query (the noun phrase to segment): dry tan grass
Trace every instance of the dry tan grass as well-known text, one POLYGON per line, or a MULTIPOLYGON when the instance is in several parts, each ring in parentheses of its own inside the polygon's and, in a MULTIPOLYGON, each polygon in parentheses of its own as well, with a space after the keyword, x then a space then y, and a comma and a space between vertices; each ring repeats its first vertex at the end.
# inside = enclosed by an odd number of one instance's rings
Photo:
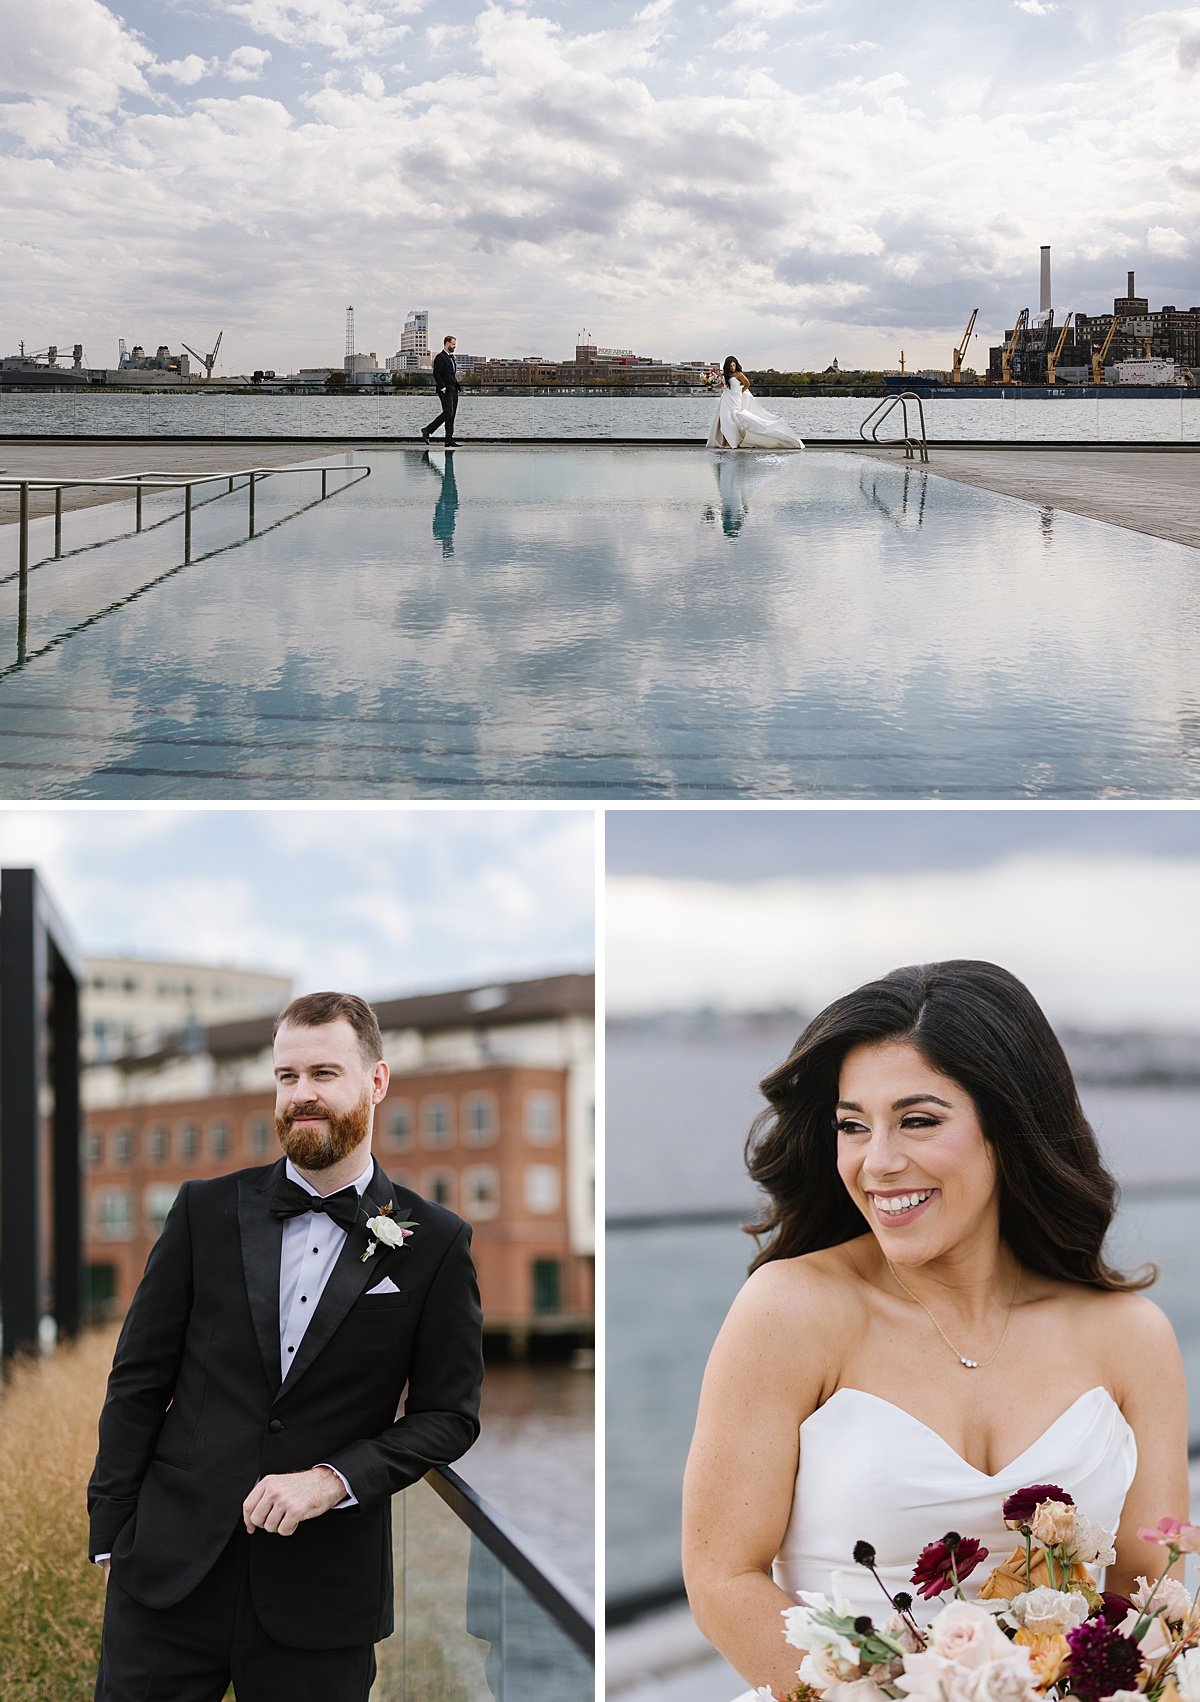
POLYGON ((96 1425, 115 1342, 115 1329, 92 1332, 44 1359, 18 1364, 0 1394, 0 1694, 6 1702, 89 1702, 93 1691, 104 1602, 103 1577, 87 1559, 88 1539, 85 1494, 96 1446, 96 1425))

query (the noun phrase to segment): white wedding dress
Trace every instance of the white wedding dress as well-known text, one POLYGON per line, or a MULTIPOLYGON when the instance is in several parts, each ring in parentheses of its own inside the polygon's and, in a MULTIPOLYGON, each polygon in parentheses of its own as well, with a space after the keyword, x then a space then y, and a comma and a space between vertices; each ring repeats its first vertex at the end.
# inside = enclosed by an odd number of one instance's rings
POLYGON ((718 410, 712 425, 706 447, 714 449, 760 449, 803 448, 804 444, 799 435, 781 419, 764 408, 760 402, 734 378, 728 385, 722 383, 718 410))
MULTIPOLYGON (((773 1570, 775 1580, 792 1599, 801 1589, 831 1594, 830 1573, 839 1570, 841 1590, 855 1612, 883 1621, 889 1610, 876 1580, 852 1560, 855 1543, 863 1539, 876 1549, 877 1568, 889 1591, 912 1590, 910 1577, 920 1550, 951 1530, 980 1540, 990 1553, 965 1586, 968 1595, 1021 1541, 1003 1526, 1002 1500, 1020 1488, 1049 1482, 1068 1491, 1086 1518, 1114 1531, 1137 1464, 1134 1434, 1108 1391, 1098 1386, 1079 1396, 1030 1446, 999 1472, 989 1476, 966 1462, 938 1433, 887 1400, 852 1388, 841 1388, 800 1426, 800 1457, 791 1515, 773 1570)), ((938 1606, 915 1597, 915 1613, 928 1621, 938 1606)), ((754 1691, 747 1691, 736 1702, 756 1702, 754 1691)))

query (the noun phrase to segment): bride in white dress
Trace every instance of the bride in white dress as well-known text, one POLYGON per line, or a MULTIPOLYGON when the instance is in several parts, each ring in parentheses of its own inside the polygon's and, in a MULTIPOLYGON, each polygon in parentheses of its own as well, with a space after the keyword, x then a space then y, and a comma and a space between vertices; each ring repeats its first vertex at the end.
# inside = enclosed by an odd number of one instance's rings
POLYGON ((751 1173, 769 1199, 757 1232, 767 1239, 711 1353, 684 1486, 684 1570, 696 1622, 750 1684, 790 1696, 801 1654, 784 1642, 781 1616, 801 1589, 828 1592, 835 1567, 855 1612, 884 1621, 890 1611, 876 1582, 852 1561, 856 1541, 872 1543, 887 1591, 907 1590, 918 1551, 950 1530, 981 1540, 990 1553, 976 1583, 1017 1545, 1000 1512, 1004 1497, 1034 1483, 1064 1487, 1089 1519, 1119 1532, 1105 1587, 1128 1595, 1138 1574, 1157 1577, 1162 1555, 1135 1534, 1164 1515, 1188 1518, 1186 1394, 1179 1352, 1167 1318, 1137 1291, 1153 1276, 1122 1277, 1101 1254, 1116 1198, 1060 1046, 1031 994, 1008 973, 990 964, 960 961, 899 970, 834 1003, 808 1026, 789 1058, 762 1085, 769 1103, 747 1143, 751 1173))
POLYGON ((723 363, 723 378, 719 406, 705 447, 716 449, 759 449, 804 448, 803 439, 781 419, 767 410, 753 397, 749 383, 736 357, 729 355, 723 363))

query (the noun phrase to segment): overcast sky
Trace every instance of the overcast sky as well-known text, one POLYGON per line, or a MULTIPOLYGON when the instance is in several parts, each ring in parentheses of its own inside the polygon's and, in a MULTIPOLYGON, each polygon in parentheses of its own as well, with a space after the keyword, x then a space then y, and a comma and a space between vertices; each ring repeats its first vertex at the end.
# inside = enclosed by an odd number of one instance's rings
POLYGON ((1200 913, 1200 812, 1111 808, 1078 810, 609 812, 607 820, 607 1007, 618 1014, 707 1005, 735 1010, 787 1003, 812 1011, 841 993, 902 964, 960 957, 996 960, 1026 981, 1054 1021, 1200 1027, 1200 989, 1193 918, 1200 913))
POLYGON ((928 0, 908 7, 872 0, 314 0, 0 1, 0 212, 3 222, 0 352, 83 341, 89 364, 115 364, 118 340, 206 349, 226 330, 217 375, 342 360, 345 306, 356 307, 359 350, 394 353, 406 310, 428 307, 434 341, 453 330, 464 353, 566 356, 583 328, 600 343, 673 358, 720 358, 732 348, 751 367, 894 366, 902 346, 911 365, 946 366, 973 307, 981 309, 973 365, 1024 305, 1037 310, 1039 245, 1052 244, 1058 310, 1108 311, 1130 268, 1153 306, 1200 301, 1200 7, 1103 0, 928 0))
POLYGON ((484 981, 592 968, 594 957, 593 817, 590 811, 484 810, 74 810, 62 807, 51 810, 0 810, 0 864, 35 866, 81 951, 217 962, 290 974, 299 989, 339 986, 373 997, 466 986, 484 981))

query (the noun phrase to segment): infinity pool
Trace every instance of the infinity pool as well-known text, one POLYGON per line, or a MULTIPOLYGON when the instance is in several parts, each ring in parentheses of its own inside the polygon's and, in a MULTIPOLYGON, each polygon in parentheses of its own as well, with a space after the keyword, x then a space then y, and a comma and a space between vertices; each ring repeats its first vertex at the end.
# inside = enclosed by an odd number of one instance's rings
MULTIPOLYGON (((179 496, 146 498, 147 531, 131 537, 131 504, 67 514, 64 559, 33 567, 22 621, 13 527, 0 540, 0 767, 9 796, 95 798, 606 797, 987 798, 1192 797, 1200 795, 1200 558, 1194 550, 849 454, 716 455, 698 449, 555 448, 442 452, 372 450, 338 457, 347 469, 369 463, 371 477, 311 508, 306 479, 267 479, 256 494, 259 535, 247 541, 244 491, 195 510, 190 564, 184 564, 179 496)), ((53 551, 51 521, 34 523, 33 562, 53 551)))

